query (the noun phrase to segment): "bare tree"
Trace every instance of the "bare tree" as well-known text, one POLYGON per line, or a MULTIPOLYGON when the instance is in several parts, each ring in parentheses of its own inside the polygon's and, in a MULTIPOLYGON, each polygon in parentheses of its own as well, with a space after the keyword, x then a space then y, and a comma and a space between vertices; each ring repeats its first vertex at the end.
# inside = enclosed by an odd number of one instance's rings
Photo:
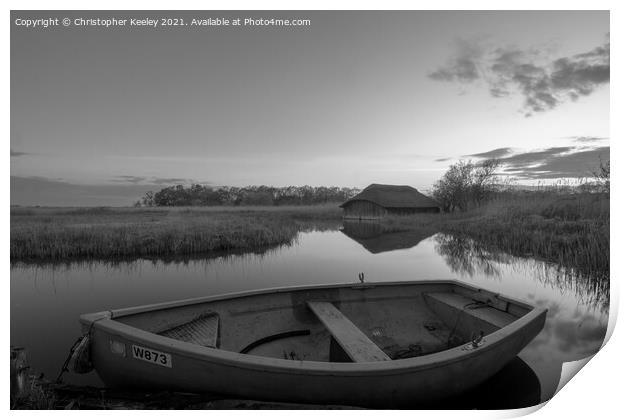
POLYGON ((497 178, 497 171, 502 163, 496 159, 491 159, 475 164, 470 161, 460 161, 450 166, 448 170, 438 182, 434 184, 432 192, 433 197, 440 203, 444 211, 450 212, 458 209, 465 212, 471 202, 478 206, 488 199, 489 195, 494 189, 497 178))
POLYGON ((610 193, 610 160, 607 160, 607 162, 600 161, 600 163, 598 171, 594 171, 592 174, 603 191, 608 194, 610 193))
POLYGON ((451 212, 458 208, 462 211, 467 210, 467 201, 468 191, 470 187, 471 179, 471 173, 474 165, 470 162, 459 161, 449 167, 448 171, 442 177, 433 187, 433 196, 442 206, 444 211, 451 212))
POLYGON ((501 161, 497 159, 489 159, 481 162, 474 167, 472 174, 471 197, 478 207, 483 202, 488 199, 498 181, 497 171, 501 165, 501 161))

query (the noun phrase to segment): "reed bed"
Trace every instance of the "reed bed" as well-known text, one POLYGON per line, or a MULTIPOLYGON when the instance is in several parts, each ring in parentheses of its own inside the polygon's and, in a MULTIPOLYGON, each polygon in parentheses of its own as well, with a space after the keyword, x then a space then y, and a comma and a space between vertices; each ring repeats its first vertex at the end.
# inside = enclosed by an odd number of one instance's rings
POLYGON ((470 238, 484 245, 487 250, 503 252, 515 256, 530 257, 557 264, 564 269, 573 271, 580 276, 594 277, 608 281, 610 265, 610 217, 609 196, 604 194, 585 193, 563 194, 545 191, 526 193, 510 193, 502 194, 480 207, 466 212, 435 215, 422 214, 411 217, 389 217, 385 222, 387 229, 394 231, 416 228, 421 225, 434 227, 438 231, 448 234, 470 238))
POLYGON ((309 228, 309 222, 324 223, 340 219, 340 212, 336 205, 298 207, 192 208, 150 208, 146 209, 120 208, 17 208, 11 209, 11 262, 22 262, 64 261, 86 259, 127 259, 145 257, 166 257, 196 255, 213 252, 254 250, 292 243, 300 231, 309 228))
POLYGON ((511 197, 496 201, 466 217, 448 221, 442 226, 445 232, 456 234, 464 234, 484 244, 514 255, 532 257, 556 263, 563 267, 576 269, 585 275, 608 276, 610 264, 610 222, 609 199, 606 195, 585 193, 565 196, 539 194, 511 197))
POLYGON ((46 389, 37 378, 30 378, 27 383, 25 389, 15 395, 11 394, 10 401, 10 406, 11 410, 19 409, 20 410, 47 410, 56 409, 57 399, 53 392, 46 389))
POLYGON ((446 262, 455 272, 472 276, 476 273, 483 273, 488 276, 496 277, 501 273, 500 264, 509 264, 516 268, 521 266, 536 270, 538 278, 543 284, 547 284, 560 291, 570 291, 580 298, 583 303, 589 306, 607 310, 609 306, 609 273, 598 270, 587 270, 579 269, 567 263, 561 264, 543 260, 534 256, 530 258, 520 258, 506 252, 491 244, 472 239, 470 235, 438 234, 436 238, 436 250, 445 258, 446 262))
MULTIPOLYGON (((197 255, 213 252, 253 251, 292 243, 300 231, 331 229, 339 226, 342 214, 336 204, 313 206, 128 208, 11 208, 11 262, 33 262, 99 259, 166 258, 197 255)), ((422 214, 405 217, 390 217, 382 222, 386 232, 425 228, 473 239, 491 249, 517 256, 530 257, 558 264, 564 268, 577 271, 581 276, 609 277, 610 235, 609 195, 590 193, 562 193, 545 191, 502 193, 482 206, 463 213, 422 214)))

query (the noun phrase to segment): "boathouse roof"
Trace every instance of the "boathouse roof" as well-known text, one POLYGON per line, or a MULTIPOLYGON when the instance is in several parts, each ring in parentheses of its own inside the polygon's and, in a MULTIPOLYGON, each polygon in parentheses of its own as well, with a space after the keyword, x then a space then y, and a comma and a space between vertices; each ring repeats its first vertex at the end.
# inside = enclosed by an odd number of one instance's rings
POLYGON ((434 200, 421 193, 413 187, 401 185, 371 184, 358 194, 345 202, 339 207, 345 207, 350 203, 356 201, 369 201, 386 208, 420 208, 439 207, 439 204, 434 200))

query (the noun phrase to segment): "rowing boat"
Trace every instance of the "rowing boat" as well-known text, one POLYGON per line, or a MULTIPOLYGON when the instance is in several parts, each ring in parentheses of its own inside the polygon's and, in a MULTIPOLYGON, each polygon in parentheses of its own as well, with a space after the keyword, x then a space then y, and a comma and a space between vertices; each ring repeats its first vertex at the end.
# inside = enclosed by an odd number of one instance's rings
POLYGON ((409 282, 364 283, 281 288, 190 299, 87 314, 80 317, 84 335, 82 352, 73 355, 82 373, 92 367, 108 387, 132 388, 203 393, 259 400, 375 407, 398 407, 425 404, 459 394, 485 381, 513 359, 544 327, 546 310, 456 281, 413 281, 409 282))

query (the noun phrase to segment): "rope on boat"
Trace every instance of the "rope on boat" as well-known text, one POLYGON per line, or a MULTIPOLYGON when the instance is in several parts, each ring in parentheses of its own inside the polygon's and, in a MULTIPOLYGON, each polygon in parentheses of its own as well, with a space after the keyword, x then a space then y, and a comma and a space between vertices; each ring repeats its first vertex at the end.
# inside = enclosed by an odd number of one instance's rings
MULTIPOLYGON (((458 326, 460 322, 463 313, 468 309, 477 309, 485 307, 491 307, 489 303, 481 301, 475 300, 475 301, 468 303, 463 306, 459 312, 454 325, 445 343, 449 345, 458 326)), ((482 337, 482 331, 481 334, 480 340, 482 337)))
POLYGON ((75 350, 82 341, 84 338, 88 336, 88 333, 79 337, 78 338, 71 347, 69 351, 69 353, 63 364, 61 369, 56 379, 55 383, 60 384, 62 381, 62 377, 66 371, 67 373, 68 371, 68 366, 72 358, 74 350, 75 350))
POLYGON ((90 325, 87 333, 77 338, 73 345, 71 347, 68 355, 64 362, 55 382, 56 384, 60 384, 62 381, 62 377, 64 373, 69 371, 68 367, 74 355, 74 353, 83 342, 86 338, 87 342, 83 345, 90 345, 89 341, 91 333, 96 322, 108 317, 106 316, 100 318, 93 321, 90 325))

